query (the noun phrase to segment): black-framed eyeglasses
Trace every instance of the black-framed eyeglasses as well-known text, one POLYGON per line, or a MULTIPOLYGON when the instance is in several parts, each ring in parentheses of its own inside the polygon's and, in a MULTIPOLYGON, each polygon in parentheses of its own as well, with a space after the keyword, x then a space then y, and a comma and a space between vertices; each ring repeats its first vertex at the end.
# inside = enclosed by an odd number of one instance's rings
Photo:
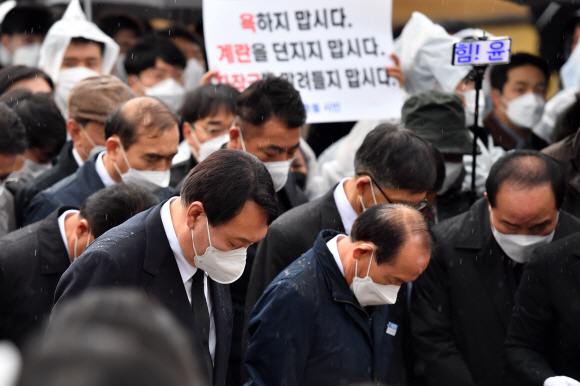
MULTIPOLYGON (((370 173, 362 172, 360 172, 356 174, 359 176, 363 175, 369 177, 373 185, 375 185, 379 190, 385 198, 389 204, 395 204, 380 187, 379 185, 374 179, 370 173)), ((420 204, 416 205, 409 205, 412 207, 420 211, 424 209, 428 204, 428 201, 426 197, 425 197, 423 201, 420 204)))

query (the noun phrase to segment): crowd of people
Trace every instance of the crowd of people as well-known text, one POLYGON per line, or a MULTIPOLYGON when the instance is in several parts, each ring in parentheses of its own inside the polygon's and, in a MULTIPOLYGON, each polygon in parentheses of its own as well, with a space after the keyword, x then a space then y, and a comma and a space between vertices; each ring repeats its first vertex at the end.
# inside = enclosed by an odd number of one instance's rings
POLYGON ((330 145, 320 135, 328 125, 309 125, 301 96, 290 80, 268 74, 242 91, 216 81, 217 71, 208 71, 202 38, 179 24, 157 31, 136 16, 120 13, 102 15, 95 24, 86 19, 78 0, 73 0, 58 22, 44 5, 10 2, 0 4, 0 190, 0 385, 126 386, 131 385, 265 386, 270 385, 505 385, 580 386, 580 123, 575 100, 580 84, 571 84, 565 73, 580 55, 571 55, 563 73, 562 90, 546 103, 551 69, 543 58, 529 53, 514 53, 509 63, 489 67, 479 96, 480 120, 475 121, 476 89, 468 67, 454 67, 440 46, 483 34, 480 29, 450 33, 416 12, 395 41, 394 63, 386 72, 399 82, 404 101, 400 120, 353 122, 345 135, 330 145), (477 150, 476 170, 472 171, 474 142, 477 150))

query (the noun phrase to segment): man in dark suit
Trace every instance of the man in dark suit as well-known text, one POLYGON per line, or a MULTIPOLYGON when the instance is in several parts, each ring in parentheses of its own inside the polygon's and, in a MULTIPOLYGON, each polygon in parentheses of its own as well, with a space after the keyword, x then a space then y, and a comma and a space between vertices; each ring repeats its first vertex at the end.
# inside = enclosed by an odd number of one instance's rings
POLYGON ((36 194, 74 173, 92 155, 105 150, 105 122, 109 113, 134 96, 132 90, 117 78, 110 75, 103 75, 88 78, 77 83, 70 92, 67 107, 68 114, 67 129, 71 139, 63 148, 58 157, 58 161, 55 166, 29 182, 16 193, 15 200, 17 221, 20 225, 23 219, 24 211, 36 194))
POLYGON ((59 206, 66 205, 80 205, 82 201, 96 191, 120 182, 135 183, 153 192, 161 199, 168 198, 173 191, 168 188, 170 176, 169 168, 178 146, 179 138, 178 124, 175 115, 163 104, 152 97, 141 97, 127 101, 110 116, 105 125, 106 151, 92 156, 72 175, 62 180, 50 188, 39 193, 32 201, 25 214, 25 224, 31 224, 44 218, 59 206))
POLYGON ((135 214, 156 205, 159 201, 155 196, 144 189, 133 185, 118 184, 97 192, 85 200, 79 210, 70 206, 60 207, 43 220, 0 238, 0 339, 8 339, 21 346, 30 333, 39 328, 52 309, 55 289, 62 274, 92 241, 111 228, 122 223, 135 214))
MULTIPOLYGON (((284 269, 312 247, 320 230, 329 229, 349 234, 356 218, 367 208, 380 203, 406 203, 419 209, 423 209, 427 191, 431 189, 436 178, 435 161, 429 144, 413 132, 383 123, 368 134, 355 156, 355 166, 356 176, 343 180, 333 189, 318 199, 289 211, 272 224, 265 239, 260 243, 256 257, 248 291, 246 310, 246 322, 255 304, 271 281, 284 269)), ((404 317, 407 301, 401 298, 396 307, 403 310, 391 312, 395 323, 404 323, 394 315, 404 317)), ((394 365, 393 370, 404 374, 403 365, 394 365)), ((403 331, 396 335, 397 341, 402 336, 403 331)), ((403 298, 406 291, 402 290, 399 295, 403 298)), ((397 379, 401 379, 401 375, 397 376, 393 375, 397 379)))
POLYGON ((93 244, 66 272, 57 286, 55 297, 57 308, 68 299, 86 290, 97 287, 122 286, 140 288, 169 309, 188 331, 193 349, 203 358, 204 375, 215 385, 225 385, 228 360, 230 350, 233 315, 229 285, 241 276, 246 262, 246 248, 264 237, 268 226, 277 216, 277 205, 273 183, 266 168, 256 157, 240 151, 222 150, 213 154, 194 168, 183 184, 181 195, 136 216, 122 225, 113 229, 93 244))
POLYGON ((514 311, 509 327, 504 352, 508 369, 512 371, 522 385, 541 386, 576 386, 580 384, 580 234, 575 234, 536 250, 531 262, 526 266, 521 284, 516 294, 514 311))
POLYGON ((486 197, 475 203, 469 211, 435 226, 432 231, 438 248, 427 269, 413 285, 411 304, 411 321, 419 367, 423 367, 426 385, 467 385, 490 386, 513 384, 514 380, 505 375, 502 349, 514 305, 514 296, 520 282, 522 271, 536 247, 564 237, 580 230, 580 220, 560 210, 566 189, 562 172, 553 159, 535 151, 515 150, 503 156, 491 168, 486 184, 486 197))

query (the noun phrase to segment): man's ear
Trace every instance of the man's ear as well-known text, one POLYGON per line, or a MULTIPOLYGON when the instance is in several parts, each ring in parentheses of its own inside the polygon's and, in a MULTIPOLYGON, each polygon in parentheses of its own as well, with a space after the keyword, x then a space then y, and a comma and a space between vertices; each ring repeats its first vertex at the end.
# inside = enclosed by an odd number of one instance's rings
POLYGON ((488 210, 490 214, 492 210, 492 209, 491 205, 489 201, 489 196, 488 198, 487 192, 484 192, 484 195, 488 203, 488 210))
POLYGON ((228 147, 228 149, 234 149, 243 150, 243 148, 241 145, 241 138, 239 130, 241 130, 239 126, 232 126, 229 130, 230 139, 228 147))
POLYGON ((198 201, 196 201, 189 205, 187 210, 186 217, 186 223, 189 228, 193 229, 202 216, 202 215, 206 215, 203 204, 198 201))
POLYGON ((501 98, 502 100, 502 95, 499 89, 492 88, 491 91, 491 98, 494 109, 498 109, 499 107, 503 105, 501 98))
POLYGON ((87 236, 90 230, 90 227, 87 220, 85 219, 81 219, 77 224, 75 228, 75 234, 77 238, 80 238, 87 234, 87 236))
POLYGON ((142 88, 141 83, 137 75, 132 74, 127 77, 127 81, 130 88, 136 93, 140 95, 144 95, 144 91, 142 88))
POLYGON ((110 137, 106 140, 106 145, 107 154, 109 154, 114 158, 116 157, 118 152, 121 150, 120 147, 120 139, 117 135, 110 137))
POLYGON ((360 244, 356 246, 353 252, 353 257, 357 260, 366 255, 369 254, 369 258, 371 253, 372 254, 373 250, 372 246, 370 244, 364 243, 360 243, 360 244))
POLYGON ((370 177, 363 175, 359 176, 356 176, 355 185, 355 187, 359 196, 363 196, 366 186, 370 184, 370 177))
POLYGON ((1 43, 7 51, 9 51, 12 55, 11 39, 9 35, 3 34, 1 37, 1 43))
POLYGON ((74 144, 78 144, 80 140, 80 126, 78 122, 74 119, 70 118, 67 122, 66 127, 67 125, 67 130, 74 144))

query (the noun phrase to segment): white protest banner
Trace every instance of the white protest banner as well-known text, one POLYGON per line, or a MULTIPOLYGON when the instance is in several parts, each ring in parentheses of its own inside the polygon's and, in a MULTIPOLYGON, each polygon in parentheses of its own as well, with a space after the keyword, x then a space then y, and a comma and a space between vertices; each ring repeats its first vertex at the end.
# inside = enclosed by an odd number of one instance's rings
POLYGON ((308 114, 308 123, 344 121, 354 121, 362 119, 387 119, 400 117, 402 104, 398 81, 387 75, 386 67, 393 64, 390 55, 392 51, 392 0, 203 0, 204 35, 210 69, 219 71, 218 82, 230 84, 241 91, 268 73, 288 79, 300 93, 308 114))

